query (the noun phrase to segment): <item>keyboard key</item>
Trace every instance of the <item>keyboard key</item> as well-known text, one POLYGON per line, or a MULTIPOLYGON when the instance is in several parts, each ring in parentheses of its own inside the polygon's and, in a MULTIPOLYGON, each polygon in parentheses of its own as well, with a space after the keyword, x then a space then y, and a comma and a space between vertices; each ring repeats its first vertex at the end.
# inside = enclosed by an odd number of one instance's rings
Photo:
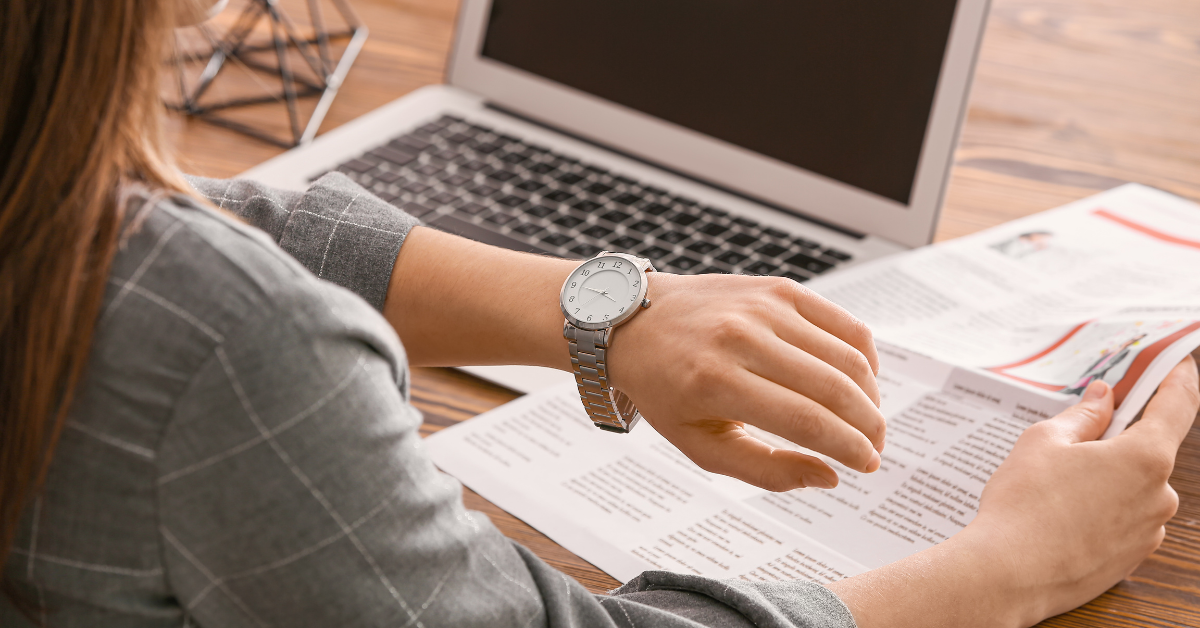
POLYGON ((672 209, 665 205, 657 203, 652 203, 642 210, 650 215, 659 216, 668 212, 672 209))
POLYGON ((618 251, 627 251, 632 250, 643 243, 643 241, 628 235, 625 235, 610 241, 611 246, 618 251))
POLYGON ((770 227, 764 228, 764 232, 773 237, 782 239, 787 238, 791 235, 786 232, 770 227))
POLYGON ((470 215, 477 215, 488 209, 485 206, 474 202, 469 202, 457 208, 457 211, 466 213, 470 215))
POLYGON ((379 192, 376 192, 376 196, 381 199, 385 201, 390 202, 394 200, 399 197, 399 195, 389 191, 383 191, 379 192))
POLYGON ((363 173, 374 167, 374 164, 360 159, 355 159, 341 165, 340 168, 346 168, 354 172, 363 173))
POLYGON ((770 257, 778 257, 788 252, 790 249, 771 243, 769 243, 757 249, 760 254, 770 257))
POLYGON ((841 261, 848 261, 852 259, 852 255, 835 249, 829 248, 823 251, 821 255, 841 261))
POLYGON ((502 149, 501 145, 489 143, 484 143, 473 146, 473 147, 477 152, 489 155, 502 149))
POLYGON ((572 207, 582 212, 589 213, 597 210, 603 208, 603 205, 588 200, 584 200, 572 205, 572 207))
POLYGON ((540 189, 544 187, 544 184, 531 180, 526 180, 515 186, 517 188, 526 191, 532 192, 540 189))
POLYGON ((508 207, 518 207, 526 202, 525 198, 513 195, 508 195, 498 199, 497 202, 508 207))
POLYGON ((414 194, 420 194, 430 189, 430 186, 414 181, 402 185, 403 189, 414 194))
POLYGON ((747 247, 759 241, 758 238, 746 233, 738 233, 726 239, 727 241, 738 246, 747 247))
POLYGON ((642 200, 642 197, 631 193, 624 193, 615 197, 613 200, 617 203, 628 206, 636 203, 642 200))
POLYGON ((612 191, 613 187, 600 183, 595 183, 584 188, 591 193, 600 196, 602 196, 612 191))
POLYGON ((570 251, 586 258, 594 256, 602 250, 602 249, 593 245, 585 243, 582 243, 570 249, 570 251))
POLYGON ((803 253, 799 253, 785 260, 785 262, 792 265, 814 274, 820 274, 833 267, 833 264, 820 260, 803 253))
POLYGON ((698 217, 688 213, 679 212, 669 217, 671 221, 682 226, 687 226, 692 224, 699 220, 698 217))
POLYGON ((697 274, 728 274, 727 271, 723 269, 716 266, 707 266, 697 271, 697 274))
POLYGON ((413 161, 418 157, 411 153, 397 150, 389 146, 382 146, 370 151, 370 154, 380 158, 394 165, 403 166, 413 161))
POLYGON ((715 223, 708 223, 699 227, 698 230, 703 233, 710 236, 718 236, 728 231, 728 227, 715 223))
POLYGON ((446 137, 447 141, 456 144, 464 144, 470 141, 471 137, 467 135, 460 133, 455 133, 446 137))
POLYGON ((483 218, 487 221, 499 225, 504 225, 516 219, 515 217, 505 213, 495 212, 483 218))
POLYGON ((419 153, 429 148, 432 144, 425 140, 409 135, 411 136, 402 136, 389 142, 389 145, 401 151, 419 153))
POLYGON ((702 208, 701 207, 701 211, 712 216, 721 217, 727 217, 728 213, 723 210, 711 206, 707 206, 702 208))
POLYGON ((529 170, 538 174, 547 174, 552 172, 556 170, 556 167, 554 165, 547 163, 539 163, 529 167, 529 170))
POLYGON ((734 251, 729 251, 715 258, 716 259, 732 266, 736 265, 747 259, 747 256, 734 251))
POLYGON ((807 281, 809 277, 790 271, 786 271, 781 274, 781 276, 791 279, 800 283, 807 281))
POLYGON ((479 184, 468 188, 468 191, 479 196, 486 197, 491 197, 500 191, 498 188, 485 184, 479 184))
POLYGON ((584 180, 584 177, 574 173, 565 173, 557 178, 557 180, 563 183, 568 185, 572 185, 584 180))
POLYGON ((642 220, 631 225, 627 228, 643 233, 650 233, 658 229, 659 225, 650 221, 642 220))
POLYGON ((710 242, 701 240, 694 243, 686 247, 687 249, 700 255, 705 255, 719 247, 717 245, 710 242))
POLYGON ((496 181, 505 182, 517 177, 518 175, 512 172, 504 170, 493 170, 486 173, 487 177, 496 181))
POLYGON ((562 190, 557 190, 543 194, 543 197, 554 202, 564 202, 575 197, 575 195, 562 190))
POLYGON ((685 233, 677 231, 669 231, 660 235, 656 238, 674 244, 676 244, 687 239, 689 235, 685 233))
POLYGON ((745 227, 757 227, 760 225, 758 223, 752 220, 742 217, 734 217, 733 222, 745 227))
POLYGON ((645 190, 650 193, 661 196, 665 196, 669 193, 665 190, 657 187, 651 186, 645 186, 645 190))
POLYGON ((449 205, 458 200, 458 197, 447 192, 441 192, 428 198, 439 205, 449 205))
POLYGON ((419 167, 415 168, 416 171, 427 176, 433 176, 443 171, 443 168, 434 164, 426 164, 419 167))
POLYGON ((537 205, 526 210, 526 213, 541 218, 556 213, 555 209, 542 205, 537 205))
POLYGON ((501 160, 507 163, 514 164, 520 164, 529 160, 528 156, 520 153, 507 153, 500 157, 501 160))
POLYGON ((617 210, 613 210, 601 215, 600 218, 615 224, 619 224, 632 218, 631 214, 617 210))
POLYGON ((652 260, 659 260, 663 259, 667 256, 671 255, 672 251, 658 246, 651 246, 640 251, 641 255, 652 260))
POLYGON ((525 223, 513 228, 513 231, 528 236, 532 236, 544 230, 544 227, 541 226, 534 223, 525 223))
POLYGON ((584 221, 569 214, 568 215, 564 215, 557 218, 553 221, 554 223, 567 228, 573 228, 584 222, 584 221))
POLYGON ((593 174, 600 175, 605 175, 610 174, 608 170, 595 166, 586 166, 585 170, 593 174))
POLYGON ((757 275, 767 275, 779 270, 779 267, 769 263, 760 261, 750 265, 745 270, 747 273, 757 275))
POLYGON ((793 240, 795 244, 802 248, 810 249, 819 248, 821 245, 817 242, 801 238, 797 238, 793 240))
POLYGON ((459 188, 472 181, 470 177, 465 176, 461 174, 454 174, 442 180, 449 186, 459 188))
POLYGON ((404 177, 400 173, 393 171, 376 171, 371 174, 378 180, 388 183, 393 183, 404 177))
POLYGON ((541 241, 555 247, 560 247, 572 241, 572 238, 564 234, 552 233, 542 237, 541 241))
POLYGON ((596 239, 601 239, 613 233, 612 229, 599 225, 594 225, 582 231, 583 234, 596 239))
POLYGON ((689 271, 701 265, 699 261, 687 256, 680 256, 667 262, 667 265, 683 271, 689 271))
POLYGON ((411 203, 405 203, 399 207, 408 214, 418 218, 425 216, 434 212, 434 209, 422 204, 409 202, 411 203))

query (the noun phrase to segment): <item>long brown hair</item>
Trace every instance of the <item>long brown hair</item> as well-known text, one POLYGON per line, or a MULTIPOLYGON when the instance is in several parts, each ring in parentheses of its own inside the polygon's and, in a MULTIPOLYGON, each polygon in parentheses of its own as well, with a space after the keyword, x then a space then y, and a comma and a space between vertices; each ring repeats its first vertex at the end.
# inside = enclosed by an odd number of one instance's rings
POLYGON ((160 134, 159 77, 176 12, 176 0, 1 0, 0 5, 0 327, 0 565, 6 563, 22 513, 40 487, 89 353, 94 327, 126 212, 122 191, 136 185, 154 190, 183 191, 187 186, 167 160, 160 134))

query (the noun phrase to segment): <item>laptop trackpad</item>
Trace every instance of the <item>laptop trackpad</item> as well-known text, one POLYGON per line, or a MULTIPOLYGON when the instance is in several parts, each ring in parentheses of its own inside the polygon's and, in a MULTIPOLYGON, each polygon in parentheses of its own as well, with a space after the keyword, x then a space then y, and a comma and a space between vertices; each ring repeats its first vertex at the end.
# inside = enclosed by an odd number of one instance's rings
POLYGON ((458 235, 480 242, 508 249, 539 254, 553 255, 551 253, 534 245, 497 233, 485 228, 448 215, 442 215, 426 222, 430 225, 440 230, 458 235))

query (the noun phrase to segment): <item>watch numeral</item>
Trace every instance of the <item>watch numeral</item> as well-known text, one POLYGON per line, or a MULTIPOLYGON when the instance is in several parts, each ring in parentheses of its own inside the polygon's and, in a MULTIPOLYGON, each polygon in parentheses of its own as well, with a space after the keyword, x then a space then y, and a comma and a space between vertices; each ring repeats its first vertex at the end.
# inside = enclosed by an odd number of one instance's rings
POLYGON ((572 296, 570 297, 569 298, 569 302, 572 302, 576 299, 574 298, 576 297, 572 296))
POLYGON ((605 262, 598 262, 598 268, 604 268, 606 264, 605 262))
POLYGON ((582 273, 583 276, 586 276, 590 275, 591 270, 583 270, 582 273))
POLYGON ((570 287, 574 288, 575 287, 577 286, 577 282, 571 282, 570 287))
POLYGON ((610 316, 611 315, 606 314, 605 316, 604 314, 604 320, 608 320, 610 316))
POLYGON ((578 308, 575 308, 575 313, 577 314, 579 312, 580 308, 576 307, 578 308))
POLYGON ((623 307, 622 306, 619 310, 619 313, 623 313, 625 308, 623 307))
POLYGON ((614 263, 614 269, 623 267, 623 263, 619 261, 618 261, 614 263))
POLYGON ((592 316, 589 315, 587 318, 587 321, 591 321, 592 320, 592 316))
POLYGON ((634 287, 638 287, 640 284, 640 279, 639 281, 635 281, 632 285, 634 287))

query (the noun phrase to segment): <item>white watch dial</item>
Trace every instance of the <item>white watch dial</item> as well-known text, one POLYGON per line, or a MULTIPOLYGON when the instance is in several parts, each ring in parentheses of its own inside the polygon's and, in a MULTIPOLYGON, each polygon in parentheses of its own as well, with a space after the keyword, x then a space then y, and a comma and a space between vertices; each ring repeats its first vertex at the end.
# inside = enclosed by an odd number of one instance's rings
POLYGON ((642 291, 643 274, 635 264, 626 259, 606 256, 590 260, 577 268, 568 278, 562 294, 562 305, 564 311, 582 323, 593 323, 616 322, 632 309, 640 305, 638 298, 642 291))

